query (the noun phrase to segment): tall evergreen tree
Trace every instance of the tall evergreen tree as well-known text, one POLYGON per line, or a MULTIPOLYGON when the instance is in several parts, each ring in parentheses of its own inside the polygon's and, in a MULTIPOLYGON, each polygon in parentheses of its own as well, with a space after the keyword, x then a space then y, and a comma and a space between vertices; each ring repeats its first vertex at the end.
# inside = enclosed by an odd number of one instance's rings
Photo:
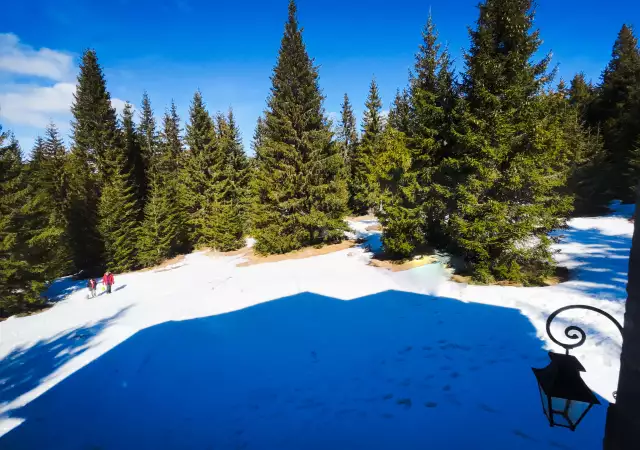
POLYGON ((184 158, 181 187, 182 193, 182 200, 188 214, 189 234, 191 242, 194 246, 208 246, 213 244, 212 240, 215 233, 212 229, 212 210, 216 205, 217 183, 221 173, 222 161, 220 148, 214 122, 207 111, 200 92, 196 91, 190 109, 190 117, 185 138, 188 148, 184 158))
POLYGON ((342 155, 344 163, 344 175, 347 182, 349 196, 348 205, 350 209, 353 205, 353 177, 354 157, 357 151, 357 147, 359 143, 356 120, 352 107, 347 94, 345 92, 343 102, 341 106, 341 113, 337 136, 337 141, 341 147, 342 155))
POLYGON ((296 17, 296 4, 290 0, 288 18, 282 40, 277 63, 272 78, 272 86, 265 118, 262 145, 257 148, 255 177, 253 181, 254 199, 251 218, 257 251, 264 253, 283 253, 306 246, 338 241, 342 239, 346 224, 343 219, 346 212, 347 194, 346 184, 342 174, 342 160, 339 147, 332 142, 332 135, 322 106, 323 98, 318 85, 318 72, 306 50, 296 17))
POLYGON ((142 221, 142 212, 146 201, 147 193, 146 164, 141 144, 141 136, 138 135, 133 117, 133 108, 131 104, 126 103, 122 114, 122 119, 123 137, 122 141, 125 152, 125 172, 129 173, 131 177, 130 183, 133 187, 138 209, 141 215, 138 220, 142 221))
POLYGON ((358 143, 358 137, 356 121, 352 106, 348 96, 345 92, 342 105, 341 106, 341 113, 337 136, 337 140, 340 144, 342 148, 344 164, 348 171, 348 178, 351 177, 350 169, 353 156, 358 143))
POLYGON ((140 119, 138 127, 139 140, 141 148, 142 159, 144 170, 138 170, 137 178, 139 186, 142 186, 142 192, 146 193, 145 184, 149 182, 147 175, 154 155, 159 151, 159 138, 153 111, 149 97, 146 91, 143 94, 141 105, 140 119))
POLYGON ((73 267, 69 233, 69 225, 67 219, 69 182, 65 169, 67 156, 64 144, 55 125, 51 124, 46 129, 46 139, 38 138, 32 153, 32 159, 28 167, 28 183, 32 199, 32 205, 45 211, 41 227, 40 240, 50 250, 43 263, 47 266, 49 279, 63 275, 68 274, 73 267))
POLYGON ((72 128, 72 147, 67 169, 70 183, 69 194, 69 212, 68 216, 74 263, 77 269, 100 269, 104 262, 103 257, 104 244, 98 231, 98 202, 102 185, 119 171, 114 169, 117 155, 121 152, 120 131, 117 126, 116 112, 111 103, 103 73, 94 50, 87 50, 83 55, 74 99, 71 109, 73 115, 72 128))
POLYGON ((47 275, 43 267, 42 240, 38 237, 42 222, 46 217, 43 211, 32 204, 26 180, 22 157, 18 143, 11 135, 0 128, 0 317, 22 312, 43 305, 43 299, 40 295, 44 288, 47 275))
MULTIPOLYGON (((158 149, 152 152, 148 170, 149 187, 148 198, 144 211, 144 220, 141 228, 138 249, 138 258, 141 265, 146 266, 152 266, 182 251, 188 250, 185 232, 186 220, 180 201, 179 184, 179 178, 180 162, 183 156, 183 150, 180 132, 180 122, 175 104, 173 102, 169 111, 165 113, 163 120, 163 129, 159 137, 158 149)), ((155 124, 147 130, 155 137, 155 124)))
POLYGON ((466 67, 462 89, 464 93, 466 111, 457 127, 456 148, 443 163, 443 171, 456 172, 456 182, 449 186, 453 193, 453 201, 448 210, 445 225, 451 240, 451 249, 469 264, 476 279, 487 281, 508 279, 528 283, 538 283, 551 271, 553 264, 547 233, 563 225, 571 207, 571 197, 559 191, 566 179, 565 147, 557 144, 563 134, 556 117, 547 117, 542 92, 551 77, 547 71, 549 56, 532 63, 541 42, 538 31, 532 31, 534 13, 531 0, 487 0, 479 5, 480 15, 475 28, 470 30, 471 48, 465 55, 466 67))
POLYGON ((225 251, 235 250, 244 246, 245 215, 247 194, 246 189, 248 179, 247 162, 239 132, 232 110, 231 109, 226 117, 219 115, 217 120, 220 152, 221 164, 216 164, 217 176, 212 188, 215 192, 215 203, 212 209, 210 245, 218 250, 225 251))
POLYGON ((404 133, 408 133, 410 128, 411 113, 411 109, 409 92, 404 88, 403 91, 397 90, 392 106, 389 112, 389 125, 395 129, 404 133))
POLYGON ((595 97, 595 88, 591 83, 586 81, 584 73, 580 72, 574 76, 571 82, 568 94, 570 105, 576 107, 580 113, 582 120, 587 121, 590 107, 595 97))
POLYGON ((608 168, 612 194, 616 198, 625 201, 631 201, 635 199, 634 191, 638 182, 631 176, 632 172, 628 170, 628 161, 633 151, 635 143, 640 135, 640 129, 637 125, 640 121, 640 51, 638 47, 638 40, 630 26, 624 24, 619 33, 613 48, 611 60, 603 72, 598 96, 592 109, 594 120, 601 124, 607 157, 608 168))
POLYGON ((140 206, 136 194, 136 186, 132 183, 133 176, 127 168, 127 156, 123 150, 120 154, 116 154, 112 172, 110 178, 103 185, 98 207, 98 214, 99 218, 98 227, 105 245, 105 261, 107 270, 115 272, 126 272, 138 267, 137 251, 139 231, 140 206))
POLYGON ((83 54, 71 111, 73 115, 72 128, 72 136, 75 148, 80 152, 85 153, 92 170, 97 173, 101 182, 110 177, 113 172, 115 157, 121 146, 117 124, 116 111, 112 104, 102 69, 98 62, 95 50, 87 50, 83 54))
POLYGON ((379 143, 379 139, 384 129, 384 119, 382 115, 382 103, 375 77, 371 82, 368 96, 365 105, 365 109, 362 127, 362 138, 352 158, 352 209, 355 214, 365 214, 376 205, 377 196, 376 191, 375 163, 376 149, 379 143))

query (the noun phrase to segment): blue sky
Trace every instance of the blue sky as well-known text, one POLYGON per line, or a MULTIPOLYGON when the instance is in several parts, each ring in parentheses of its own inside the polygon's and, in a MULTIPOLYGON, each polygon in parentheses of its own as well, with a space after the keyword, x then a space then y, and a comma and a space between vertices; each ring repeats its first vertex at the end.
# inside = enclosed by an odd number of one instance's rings
MULTIPOLYGON (((264 108, 287 11, 287 0, 249 0, 234 2, 183 0, 114 0, 105 3, 76 0, 31 0, 4 4, 0 26, 0 124, 14 132, 25 150, 29 150, 34 139, 51 119, 68 135, 69 112, 79 57, 85 47, 95 47, 106 74, 108 87, 118 109, 127 100, 138 106, 144 88, 148 91, 156 114, 160 115, 173 97, 184 122, 193 91, 200 89, 211 112, 234 107, 247 149, 258 116, 264 108)), ((344 92, 348 93, 360 118, 371 77, 376 76, 387 109, 397 88, 405 86, 423 26, 431 8, 442 42, 447 42, 454 57, 460 61, 462 50, 468 47, 467 25, 473 25, 477 17, 477 0, 386 0, 298 0, 299 18, 309 53, 320 67, 320 84, 326 97, 325 108, 328 113, 338 113, 344 92)), ((544 41, 542 52, 553 51, 553 64, 559 64, 559 76, 569 79, 580 70, 596 82, 610 56, 612 44, 623 22, 640 25, 640 4, 634 0, 610 0, 604 8, 601 0, 539 0, 536 22, 544 41)))

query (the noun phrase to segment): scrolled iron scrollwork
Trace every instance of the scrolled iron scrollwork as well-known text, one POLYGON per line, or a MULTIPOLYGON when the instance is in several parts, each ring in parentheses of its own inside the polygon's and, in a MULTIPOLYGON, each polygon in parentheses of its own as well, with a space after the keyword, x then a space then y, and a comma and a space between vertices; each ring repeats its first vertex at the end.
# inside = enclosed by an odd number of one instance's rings
POLYGON ((575 342, 569 343, 564 343, 558 340, 551 332, 551 325, 554 319, 561 313, 568 310, 577 309, 587 310, 599 313, 614 323, 619 330, 621 334, 623 329, 621 324, 610 314, 598 308, 587 305, 570 305, 559 309, 552 313, 548 318, 546 324, 546 330, 549 337, 556 344, 564 348, 568 355, 570 350, 582 346, 586 340, 586 334, 584 330, 578 326, 572 325, 568 326, 564 331, 565 336, 575 342))

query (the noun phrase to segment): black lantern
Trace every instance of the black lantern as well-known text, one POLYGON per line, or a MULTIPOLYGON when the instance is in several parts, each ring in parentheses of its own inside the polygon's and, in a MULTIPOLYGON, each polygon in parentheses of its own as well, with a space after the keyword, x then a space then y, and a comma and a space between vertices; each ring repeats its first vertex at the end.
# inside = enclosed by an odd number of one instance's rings
POLYGON ((582 379, 580 373, 586 371, 582 365, 575 356, 549 352, 551 363, 544 369, 532 369, 537 379, 544 413, 552 427, 557 426, 568 428, 574 431, 578 425, 593 405, 600 404, 600 402, 582 379))

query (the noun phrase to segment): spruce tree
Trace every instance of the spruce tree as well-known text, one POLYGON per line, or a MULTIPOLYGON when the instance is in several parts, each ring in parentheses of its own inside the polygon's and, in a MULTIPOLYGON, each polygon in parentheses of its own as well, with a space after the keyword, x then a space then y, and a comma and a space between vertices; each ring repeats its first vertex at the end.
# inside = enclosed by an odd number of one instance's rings
POLYGON ((98 175, 101 182, 109 178, 115 166, 115 158, 121 146, 115 108, 111 103, 110 95, 106 88, 106 83, 102 69, 98 62, 95 50, 86 50, 83 55, 77 80, 77 85, 71 110, 73 115, 72 128, 72 135, 74 146, 79 151, 85 153, 92 168, 98 175))
POLYGON ((72 144, 67 169, 70 184, 68 217, 74 264, 79 269, 101 270, 103 263, 104 244, 98 231, 98 202, 103 184, 119 171, 115 169, 117 156, 121 152, 120 131, 117 126, 116 112, 111 103, 103 73, 94 50, 87 50, 83 55, 74 99, 71 109, 73 115, 72 128, 72 144))
POLYGON ((19 145, 11 135, 0 128, 0 318, 42 306, 44 300, 40 294, 44 289, 47 275, 42 264, 42 242, 39 236, 39 230, 46 218, 45 211, 32 204, 26 178, 26 174, 19 145))
POLYGON ((346 167, 350 167, 355 149, 358 144, 358 137, 356 121, 354 113, 348 96, 345 92, 342 105, 341 106, 341 113, 337 136, 336 137, 342 148, 344 163, 346 167))
MULTIPOLYGON (((131 104, 126 103, 122 115, 122 120, 123 136, 122 141, 125 152, 125 172, 129 173, 131 177, 130 183, 133 187, 134 191, 134 195, 138 206, 138 210, 142 213, 147 197, 146 163, 141 144, 141 137, 137 132, 133 117, 133 109, 131 104)), ((142 221, 142 214, 138 219, 142 221)))
MULTIPOLYGON (((144 211, 144 220, 141 227, 138 248, 138 257, 140 264, 146 267, 152 266, 179 253, 187 250, 187 237, 185 233, 186 220, 180 202, 178 177, 183 150, 180 134, 180 123, 175 104, 172 103, 170 110, 165 113, 163 120, 163 129, 160 135, 157 150, 153 151, 149 162, 148 173, 149 184, 148 199, 144 211)), ((147 130, 152 136, 156 135, 154 122, 151 127, 147 130)))
POLYGON ((238 128, 231 109, 226 117, 219 115, 217 119, 220 153, 221 163, 215 165, 218 174, 211 189, 215 191, 215 198, 211 220, 211 234, 208 240, 211 247, 221 251, 228 251, 235 250, 244 246, 245 215, 247 194, 246 189, 248 179, 247 162, 238 128))
POLYGON ((352 210, 356 215, 365 214, 371 209, 375 207, 377 202, 375 170, 375 156, 380 137, 384 128, 384 120, 382 116, 382 103, 375 77, 371 82, 368 96, 365 105, 365 109, 362 127, 362 138, 352 158, 352 210))
POLYGON ((411 109, 409 92, 404 88, 403 91, 397 90, 392 106, 389 112, 389 125, 395 129, 406 134, 410 131, 411 109))
POLYGON ((318 85, 318 72, 306 50, 297 21, 295 3, 290 0, 288 18, 282 40, 277 63, 272 78, 272 86, 265 118, 262 145, 257 148, 255 176, 252 183, 254 192, 251 218, 257 251, 264 253, 283 253, 309 245, 317 245, 341 240, 346 227, 343 218, 346 212, 347 194, 346 183, 342 175, 342 159, 339 146, 332 142, 332 135, 322 106, 323 98, 318 85))
POLYGON ((574 76, 571 82, 568 94, 570 105, 578 109, 581 116, 582 120, 586 121, 590 120, 588 115, 591 105, 595 97, 595 88, 591 83, 586 81, 584 73, 580 72, 574 76))
POLYGON ((98 212, 99 220, 98 225, 105 247, 104 256, 107 270, 120 273, 128 271, 139 267, 137 252, 139 229, 140 207, 136 194, 136 187, 132 181, 133 176, 127 168, 127 156, 122 150, 120 154, 116 154, 110 178, 103 185, 98 206, 98 212))
POLYGON ((218 192, 217 183, 221 174, 222 160, 220 148, 214 122, 207 111, 200 92, 196 91, 190 107, 190 117, 185 138, 188 148, 185 154, 181 180, 182 201, 188 215, 189 237, 193 246, 202 247, 211 245, 215 232, 212 228, 214 224, 212 214, 216 204, 218 192))
POLYGON ((556 144, 562 138, 562 129, 556 117, 546 115, 543 91, 550 78, 547 71, 549 56, 533 63, 533 58, 541 43, 538 31, 532 31, 534 13, 531 0, 487 0, 479 6, 480 14, 475 29, 470 30, 471 48, 465 55, 466 69, 462 86, 465 100, 461 121, 456 127, 456 147, 443 162, 443 170, 456 173, 456 182, 449 186, 454 198, 447 211, 446 227, 452 251, 461 256, 470 267, 475 278, 481 281, 510 280, 526 283, 539 283, 551 272, 553 265, 548 234, 551 230, 562 227, 571 208, 571 197, 560 191, 566 180, 565 148, 556 144))
POLYGON ((612 195, 618 199, 632 202, 635 198, 633 191, 636 187, 628 169, 627 163, 634 148, 635 143, 640 135, 640 129, 637 125, 640 121, 640 51, 638 47, 638 40, 630 26, 624 24, 619 33, 613 48, 611 60, 603 72, 598 96, 594 103, 593 109, 593 117, 595 121, 601 124, 607 157, 609 177, 611 184, 612 195))
POLYGON ((45 139, 38 138, 32 153, 32 159, 28 167, 28 184, 31 191, 33 206, 40 208, 45 211, 45 221, 42 226, 40 237, 44 245, 49 249, 49 253, 43 262, 48 268, 48 275, 49 279, 67 274, 72 270, 73 266, 69 232, 69 225, 67 220, 68 210, 68 199, 69 181, 65 169, 67 157, 65 147, 57 129, 53 123, 46 128, 45 139))
POLYGON ((137 174, 138 185, 142 186, 141 191, 146 194, 147 191, 145 187, 149 181, 147 176, 151 162, 154 156, 159 150, 159 138, 156 127, 156 123, 153 111, 149 97, 145 90, 142 97, 140 117, 138 128, 138 137, 141 149, 142 161, 144 170, 139 170, 137 174))
POLYGON ((341 114, 337 137, 337 141, 341 147, 344 164, 344 172, 349 192, 349 199, 348 204, 350 208, 353 206, 353 161, 359 144, 357 128, 355 116, 347 94, 345 92, 343 102, 341 106, 341 114))

